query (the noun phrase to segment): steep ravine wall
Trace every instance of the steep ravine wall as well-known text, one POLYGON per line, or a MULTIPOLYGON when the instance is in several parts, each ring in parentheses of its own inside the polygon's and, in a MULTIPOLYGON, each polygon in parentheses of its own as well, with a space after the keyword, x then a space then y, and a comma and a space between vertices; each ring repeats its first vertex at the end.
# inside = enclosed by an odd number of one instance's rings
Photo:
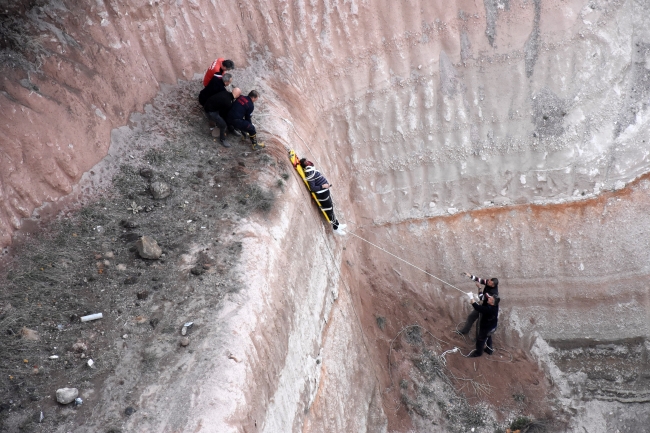
MULTIPOLYGON (((547 338, 581 338, 596 332, 607 311, 579 317, 581 298, 606 293, 624 268, 627 275, 646 277, 648 267, 638 260, 648 250, 634 227, 642 207, 631 207, 630 196, 621 195, 626 232, 621 235, 616 218, 603 221, 595 215, 610 206, 597 201, 585 220, 579 205, 547 211, 526 204, 582 199, 616 188, 648 171, 648 98, 650 87, 648 4, 638 1, 508 1, 500 2, 356 1, 264 1, 222 3, 198 1, 98 2, 83 7, 66 1, 34 7, 26 16, 39 42, 48 52, 39 70, 26 74, 15 68, 5 75, 0 98, 2 149, 0 164, 0 241, 7 246, 13 233, 34 208, 75 191, 77 180, 108 152, 110 130, 126 123, 130 112, 141 109, 162 84, 197 77, 217 54, 230 57, 266 90, 257 109, 268 115, 260 124, 262 138, 274 136, 313 158, 334 184, 341 217, 378 242, 390 237, 394 243, 430 255, 434 273, 450 278, 461 270, 503 274, 511 303, 506 321, 523 334, 537 332, 547 338), (617 245, 598 254, 599 235, 614 233, 617 245), (492 210, 493 205, 519 204, 511 210, 492 210), (485 212, 450 217, 460 211, 485 212), (527 307, 534 298, 536 315, 527 307)), ((383 431, 390 418, 381 401, 385 378, 383 354, 360 330, 374 319, 374 306, 362 305, 342 281, 356 278, 355 290, 363 289, 368 273, 343 268, 343 280, 336 270, 346 259, 370 269, 391 269, 381 254, 312 233, 315 226, 296 205, 288 205, 272 230, 251 223, 242 273, 250 276, 250 289, 215 317, 216 348, 231 350, 235 359, 219 357, 210 369, 216 376, 193 378, 203 382, 189 402, 179 406, 184 416, 173 421, 170 414, 147 420, 149 432, 162 427, 192 431, 383 431), (292 270, 276 259, 280 251, 288 252, 292 270)), ((621 322, 604 336, 614 339, 642 334, 648 307, 642 286, 633 278, 630 285, 617 284, 614 290, 624 298, 621 322)), ((423 299, 431 295, 416 273, 400 271, 423 299)), ((459 300, 437 291, 449 305, 450 321, 465 313, 459 300)), ((382 284, 388 300, 396 277, 382 284)), ((290 193, 305 201, 298 184, 290 193)))

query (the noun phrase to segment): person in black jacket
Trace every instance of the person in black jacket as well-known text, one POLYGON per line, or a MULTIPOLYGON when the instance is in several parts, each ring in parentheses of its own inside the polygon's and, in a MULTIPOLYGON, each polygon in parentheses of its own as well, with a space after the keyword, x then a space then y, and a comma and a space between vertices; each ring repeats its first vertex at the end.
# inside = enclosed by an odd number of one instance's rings
MULTIPOLYGON (((496 278, 483 279, 470 274, 465 271, 462 275, 466 276, 475 281, 478 289, 478 296, 480 301, 482 301, 482 305, 486 305, 487 300, 483 294, 498 295, 498 279, 496 278), (484 288, 480 288, 482 284, 484 288)), ((479 317, 479 313, 474 309, 468 316, 465 325, 461 330, 457 330, 456 333, 466 335, 469 333, 474 323, 479 317)))
MULTIPOLYGON (((227 126, 226 119, 234 100, 240 96, 241 92, 239 88, 234 88, 232 93, 226 90, 224 90, 210 97, 205 103, 204 108, 207 116, 210 121, 214 122, 219 131, 219 140, 224 147, 231 147, 226 141, 226 132, 227 126)), ((213 129, 212 135, 215 136, 216 129, 213 129)))
POLYGON ((227 86, 231 84, 232 80, 232 75, 229 73, 225 73, 223 76, 219 75, 214 75, 207 85, 200 91, 198 99, 200 104, 204 106, 209 98, 214 95, 225 90, 227 86))
POLYGON ((485 301, 484 305, 480 305, 473 299, 471 300, 472 306, 480 315, 479 330, 476 342, 476 349, 467 357, 480 357, 484 351, 490 355, 494 352, 492 342, 492 334, 497 330, 498 321, 499 303, 500 299, 498 295, 491 295, 485 292, 485 301))
POLYGON ((304 171, 306 179, 309 185, 309 189, 314 192, 319 203, 322 209, 326 214, 332 226, 335 233, 341 235, 345 234, 344 230, 347 225, 345 224, 340 224, 335 216, 333 208, 333 204, 330 193, 330 189, 331 185, 325 177, 315 168, 313 163, 305 158, 302 158, 299 162, 304 171))
POLYGON ((264 143, 258 143, 256 135, 256 130, 253 124, 251 118, 254 108, 254 103, 258 100, 259 96, 258 91, 253 90, 246 96, 241 96, 236 99, 228 115, 228 120, 229 128, 236 129, 242 133, 246 133, 249 135, 252 145, 253 150, 264 147, 264 143))

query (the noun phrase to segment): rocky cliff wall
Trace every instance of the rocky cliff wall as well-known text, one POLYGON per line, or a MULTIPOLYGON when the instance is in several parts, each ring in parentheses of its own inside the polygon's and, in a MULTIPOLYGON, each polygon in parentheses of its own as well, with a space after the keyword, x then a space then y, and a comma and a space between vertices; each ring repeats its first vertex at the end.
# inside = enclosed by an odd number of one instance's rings
MULTIPOLYGON (((645 244, 626 249, 624 240, 611 255, 593 255, 604 225, 595 213, 589 218, 567 217, 570 235, 549 223, 563 211, 541 217, 525 205, 592 198, 648 172, 648 106, 646 101, 650 87, 648 5, 638 1, 591 2, 577 1, 430 2, 426 1, 261 1, 249 2, 175 1, 101 2, 80 6, 73 2, 43 2, 25 10, 24 32, 35 42, 22 50, 17 44, 4 47, 14 61, 7 64, 0 99, 2 146, 0 165, 0 234, 3 245, 39 205, 78 191, 77 180, 108 152, 110 130, 126 123, 130 113, 142 109, 162 84, 197 78, 217 54, 232 58, 238 67, 235 80, 264 91, 259 106, 261 136, 296 148, 317 162, 333 183, 341 217, 355 229, 375 224, 395 241, 421 248, 434 258, 457 257, 435 269, 441 275, 469 266, 486 272, 501 271, 512 288, 513 314, 508 318, 525 331, 538 330, 547 338, 579 338, 599 327, 588 319, 567 325, 545 318, 537 328, 524 308, 529 298, 517 292, 565 274, 539 304, 540 311, 570 316, 580 309, 573 281, 588 298, 588 282, 596 278, 601 293, 623 266, 631 274, 642 276, 648 272, 642 263, 624 257, 641 257, 645 244), (429 222, 428 218, 485 208, 491 223, 466 215, 429 222), (491 206, 518 204, 516 224, 491 206), (577 250, 569 240, 589 245, 577 250), (479 255, 476 243, 488 253, 479 255)), ((223 314, 221 323, 230 330, 236 317, 245 318, 237 338, 247 362, 214 366, 227 375, 204 381, 192 408, 197 429, 207 431, 249 431, 258 424, 268 431, 378 431, 387 424, 378 388, 386 376, 368 360, 384 354, 365 343, 356 322, 373 323, 375 311, 367 307, 356 312, 354 291, 350 297, 336 270, 345 257, 337 245, 321 237, 310 246, 310 226, 297 224, 301 242, 287 239, 288 225, 279 222, 276 235, 252 225, 249 252, 262 248, 243 268, 255 290, 242 299, 242 316, 223 314), (306 271, 300 276, 282 273, 278 253, 294 246, 302 251, 288 255, 292 267, 306 271), (217 388, 229 391, 217 397, 209 392, 217 388)), ((611 337, 630 336, 645 312, 635 310, 611 337)), ((384 258, 367 253, 371 269, 382 266, 384 258)), ((428 298, 428 288, 412 285, 417 297, 428 298)), ((641 286, 625 293, 626 302, 640 295, 641 286)), ((283 215, 294 223, 297 210, 288 207, 283 215)), ((449 320, 464 312, 459 304, 451 309, 449 320)), ((617 221, 607 221, 606 234, 616 230, 617 221)), ((349 278, 363 279, 369 274, 350 271, 349 278)), ((632 228, 620 239, 636 237, 632 228)), ((380 290, 390 295, 390 282, 380 290)), ((625 221, 634 221, 635 208, 625 221)))

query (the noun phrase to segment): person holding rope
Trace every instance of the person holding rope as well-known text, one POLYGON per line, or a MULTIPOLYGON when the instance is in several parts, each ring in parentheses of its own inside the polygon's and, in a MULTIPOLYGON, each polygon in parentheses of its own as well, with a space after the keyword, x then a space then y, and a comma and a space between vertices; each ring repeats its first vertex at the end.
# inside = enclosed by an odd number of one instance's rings
MULTIPOLYGON (((482 305, 487 305, 487 300, 484 294, 494 295, 498 295, 498 286, 499 282, 497 278, 482 279, 466 272, 461 274, 475 281, 478 289, 478 298, 482 305), (483 285, 483 289, 481 289, 481 285, 483 285)), ((474 323, 479 317, 479 313, 477 310, 473 310, 468 316, 465 324, 461 330, 456 330, 455 332, 460 335, 467 335, 470 331, 474 323)))
POLYGON ((470 302, 475 311, 480 314, 479 329, 476 344, 476 348, 467 357, 481 357, 484 350, 490 356, 494 351, 492 341, 492 334, 497 330, 498 320, 499 303, 500 299, 498 295, 492 295, 484 292, 484 304, 480 306, 475 298, 470 298, 470 302))
POLYGON ((310 190, 315 193, 322 209, 326 214, 332 225, 334 232, 338 234, 345 234, 344 230, 347 225, 339 223, 334 214, 333 208, 333 204, 329 190, 331 185, 325 177, 315 168, 313 163, 305 158, 302 158, 299 162, 305 174, 306 179, 309 185, 310 190))

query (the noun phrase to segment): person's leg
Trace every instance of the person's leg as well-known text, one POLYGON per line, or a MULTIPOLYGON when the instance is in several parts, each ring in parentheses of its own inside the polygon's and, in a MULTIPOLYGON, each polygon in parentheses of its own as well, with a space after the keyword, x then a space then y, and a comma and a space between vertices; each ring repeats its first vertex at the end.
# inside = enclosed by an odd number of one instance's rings
POLYGON ((479 315, 478 311, 472 309, 472 311, 468 316, 466 320, 465 324, 461 330, 459 330, 460 333, 465 335, 469 333, 475 321, 478 319, 479 315))
POLYGON ((476 343, 476 347, 471 356, 474 357, 479 357, 482 355, 487 338, 487 336, 482 333, 480 333, 477 338, 476 343))
POLYGON ((326 214, 332 225, 334 230, 337 230, 339 226, 339 223, 334 214, 333 205, 329 191, 326 191, 320 194, 315 194, 320 204, 322 209, 326 214))
POLYGON ((486 341, 485 352, 489 355, 493 354, 494 351, 493 346, 492 339, 492 335, 489 335, 486 341))
POLYGON ((241 136, 241 134, 235 127, 232 122, 228 122, 228 131, 235 136, 241 136))
POLYGON ((485 352, 491 355, 494 351, 492 340, 492 336, 496 330, 496 327, 488 331, 487 336, 486 343, 485 352))
POLYGON ((219 138, 222 143, 225 141, 226 137, 226 133, 227 125, 225 121, 218 113, 214 113, 215 115, 213 117, 216 124, 216 127, 219 128, 220 134, 219 133, 219 138))

